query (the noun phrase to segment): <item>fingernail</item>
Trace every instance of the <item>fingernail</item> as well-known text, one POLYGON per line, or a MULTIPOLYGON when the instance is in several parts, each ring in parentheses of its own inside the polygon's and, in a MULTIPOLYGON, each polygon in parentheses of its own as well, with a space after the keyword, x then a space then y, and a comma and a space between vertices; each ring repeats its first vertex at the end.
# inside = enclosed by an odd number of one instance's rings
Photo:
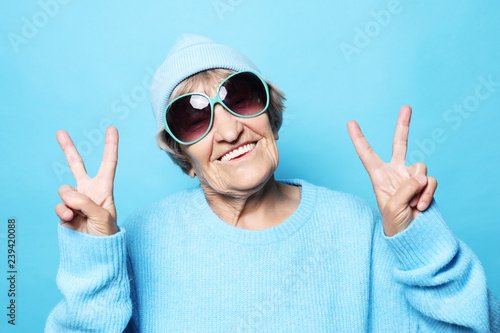
POLYGON ((419 203, 417 208, 420 210, 423 210, 424 209, 426 204, 423 202, 421 202, 419 203))
POLYGON ((69 190, 70 191, 66 191, 65 194, 66 198, 70 200, 74 198, 75 194, 75 191, 69 190))
POLYGON ((424 185, 426 181, 426 177, 424 176, 416 176, 415 178, 419 183, 423 185, 423 183, 424 185))

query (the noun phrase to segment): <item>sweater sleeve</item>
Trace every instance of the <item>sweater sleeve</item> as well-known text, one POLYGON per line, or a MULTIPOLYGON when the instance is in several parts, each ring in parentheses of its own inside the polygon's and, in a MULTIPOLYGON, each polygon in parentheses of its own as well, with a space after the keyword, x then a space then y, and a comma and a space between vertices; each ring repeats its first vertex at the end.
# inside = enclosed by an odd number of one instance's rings
POLYGON ((127 269, 127 257, 125 239, 125 229, 120 227, 117 234, 110 236, 95 236, 79 232, 58 224, 58 233, 60 256, 60 263, 56 281, 63 298, 49 314, 44 332, 123 332, 127 326, 127 332, 132 331, 132 326, 128 325, 132 314, 132 302, 130 296, 130 284, 127 269))
MULTIPOLYGON (((396 265, 392 273, 396 281, 402 284, 404 295, 412 310, 414 320, 419 332, 500 332, 500 303, 487 288, 485 272, 478 258, 466 244, 455 237, 444 221, 434 199, 426 211, 420 212, 416 219, 404 230, 391 237, 386 236, 382 227, 381 236, 387 242, 390 249, 396 258, 396 265)), ((378 218, 381 222, 380 214, 376 211, 378 218)))

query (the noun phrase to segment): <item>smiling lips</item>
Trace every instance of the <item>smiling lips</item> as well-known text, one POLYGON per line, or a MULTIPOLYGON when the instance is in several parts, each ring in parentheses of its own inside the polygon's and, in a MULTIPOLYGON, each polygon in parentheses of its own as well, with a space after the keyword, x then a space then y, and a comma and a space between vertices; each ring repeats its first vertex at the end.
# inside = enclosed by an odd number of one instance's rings
POLYGON ((228 153, 222 156, 220 160, 223 161, 229 161, 238 157, 254 149, 256 145, 255 143, 249 143, 231 151, 228 153))

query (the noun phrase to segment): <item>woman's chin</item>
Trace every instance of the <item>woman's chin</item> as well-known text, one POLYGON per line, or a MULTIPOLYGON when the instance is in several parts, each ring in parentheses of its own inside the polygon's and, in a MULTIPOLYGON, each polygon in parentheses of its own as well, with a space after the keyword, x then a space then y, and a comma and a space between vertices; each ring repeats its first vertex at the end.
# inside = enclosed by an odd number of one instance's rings
POLYGON ((223 195, 239 197, 243 195, 246 196, 251 195, 255 193, 264 188, 266 184, 270 181, 274 179, 273 172, 268 172, 266 173, 261 170, 253 173, 246 173, 239 175, 234 175, 223 180, 225 184, 221 184, 218 186, 214 184, 214 186, 209 185, 210 188, 217 193, 223 195))

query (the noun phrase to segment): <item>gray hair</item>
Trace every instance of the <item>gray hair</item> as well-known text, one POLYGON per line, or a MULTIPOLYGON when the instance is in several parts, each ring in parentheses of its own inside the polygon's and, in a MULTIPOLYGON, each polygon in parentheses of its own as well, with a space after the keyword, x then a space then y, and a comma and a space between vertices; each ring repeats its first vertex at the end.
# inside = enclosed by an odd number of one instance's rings
MULTIPOLYGON (((193 91, 192 89, 201 84, 206 84, 214 82, 220 82, 236 71, 227 69, 217 68, 203 71, 190 76, 177 85, 170 96, 168 102, 169 103, 174 99, 182 95, 193 91)), ((166 131, 163 125, 157 133, 157 141, 159 148, 167 152, 173 162, 179 166, 184 173, 188 174, 191 167, 189 160, 182 151, 179 143, 172 138, 166 131)), ((282 124, 285 98, 283 93, 277 86, 266 80, 269 88, 270 99, 269 106, 266 112, 268 114, 270 126, 273 132, 278 132, 282 124)))

